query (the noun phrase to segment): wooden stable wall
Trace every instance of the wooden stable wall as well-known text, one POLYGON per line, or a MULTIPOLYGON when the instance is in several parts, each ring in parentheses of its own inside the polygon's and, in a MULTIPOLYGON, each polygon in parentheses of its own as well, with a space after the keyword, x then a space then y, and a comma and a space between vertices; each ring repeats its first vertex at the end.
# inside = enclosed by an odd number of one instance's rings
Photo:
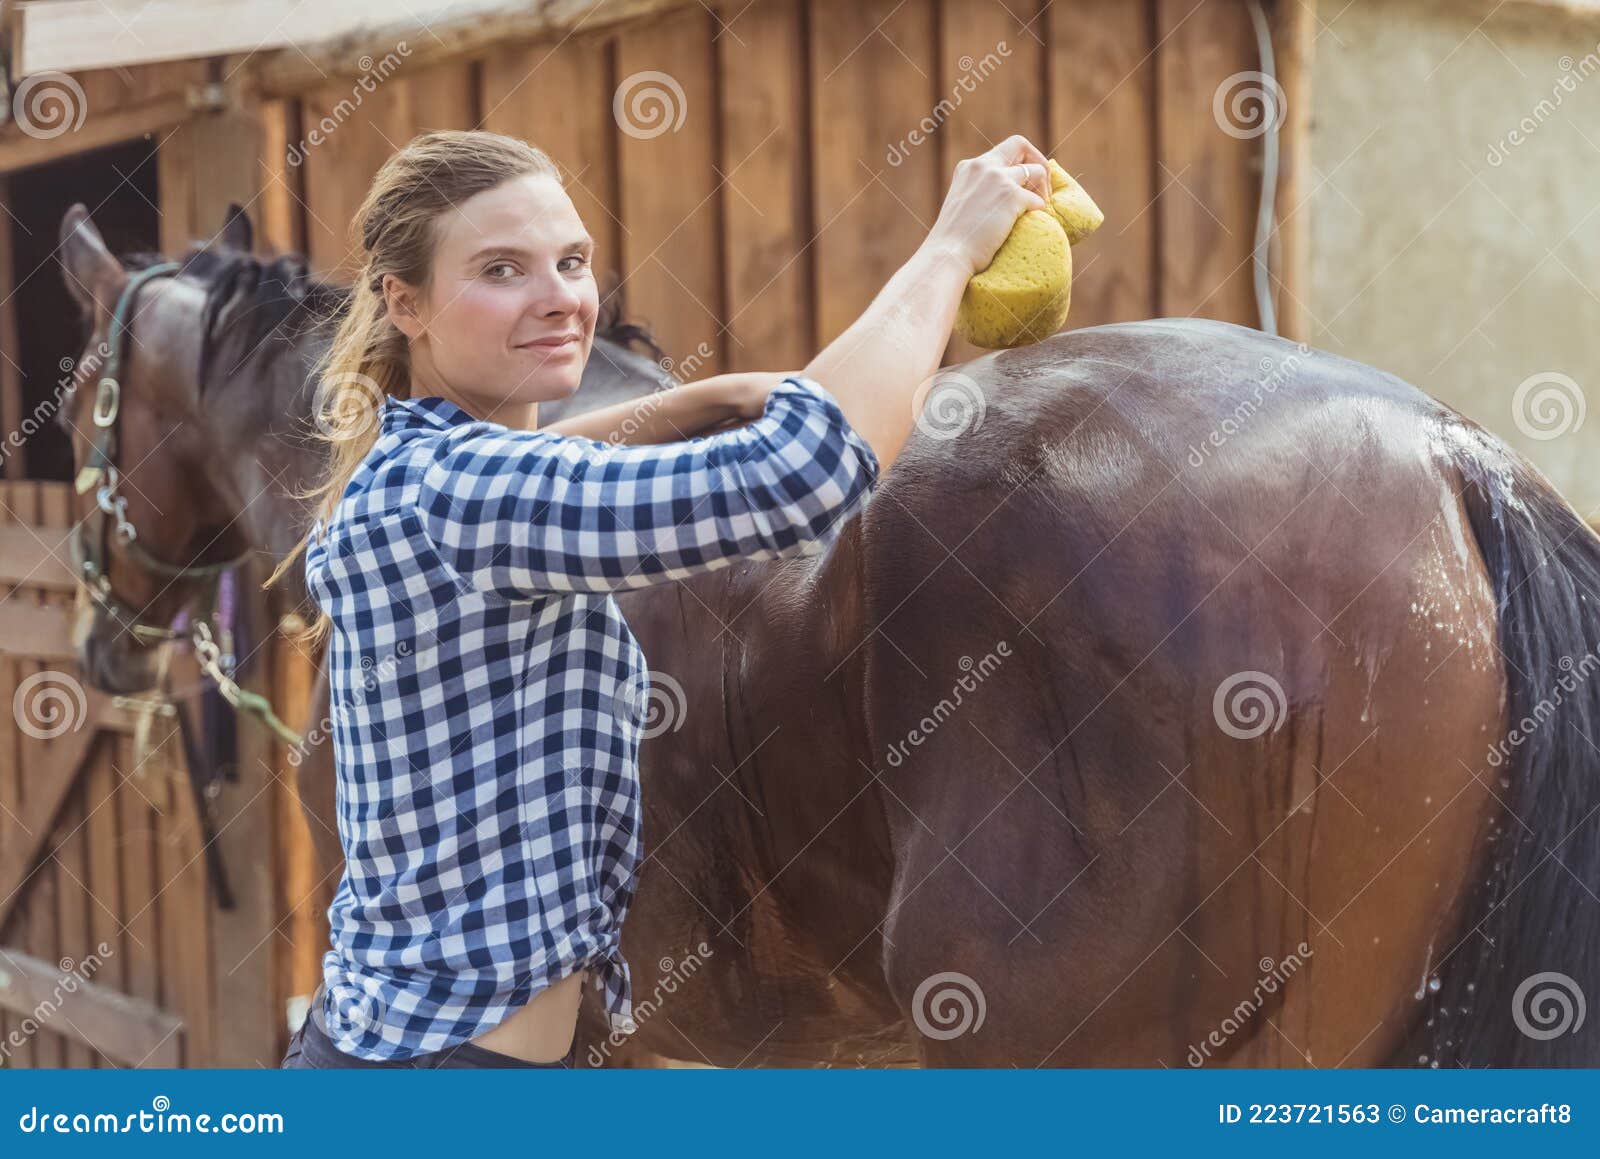
MULTIPOLYGON (((139 706, 94 690, 78 671, 71 643, 73 584, 66 541, 76 499, 67 483, 0 482, 0 697, 9 709, 0 715, 0 1068, 42 1066, 274 1065, 286 1040, 279 985, 279 908, 273 834, 281 829, 280 752, 255 731, 241 728, 237 779, 223 787, 213 807, 216 844, 237 904, 222 909, 208 879, 197 806, 171 708, 150 718, 146 746, 135 744, 139 706)), ((198 673, 186 653, 173 657, 172 688, 193 691, 198 673)))
POLYGON ((1079 250, 1071 325, 1187 313, 1253 323, 1249 259, 1257 198, 1257 142, 1224 134, 1213 117, 1213 94, 1225 77, 1259 67, 1243 0, 1007 0, 762 0, 710 10, 697 5, 601 35, 499 49, 480 59, 410 68, 403 62, 369 94, 340 78, 271 110, 269 135, 300 143, 326 117, 336 126, 323 144, 304 147, 304 165, 277 165, 264 200, 288 244, 304 247, 322 271, 353 272, 347 228, 374 171, 397 146, 424 129, 477 125, 523 136, 548 150, 567 171, 573 200, 600 244, 597 268, 621 279, 630 315, 646 321, 677 360, 708 350, 693 372, 797 367, 848 324, 927 233, 954 163, 1017 130, 1026 133, 1078 175, 1107 213, 1107 226, 1079 250), (682 126, 649 138, 622 131, 613 115, 613 96, 632 76, 664 72, 682 89, 682 126), (896 166, 885 155, 947 97, 961 104, 933 135, 896 166), (957 82, 992 52, 1000 66, 966 94, 957 82))
MULTIPOLYGON (((1077 250, 1072 325, 1189 314, 1254 323, 1250 260, 1260 144, 1225 134, 1213 118, 1213 93, 1227 77, 1259 68, 1244 0, 736 0, 712 10, 697 4, 602 32, 395 67, 369 91, 356 77, 331 77, 314 89, 254 89, 243 61, 180 62, 83 76, 91 113, 82 129, 46 142, 0 130, 0 177, 18 167, 149 131, 158 142, 162 246, 171 253, 215 230, 230 199, 249 205, 264 250, 304 250, 323 273, 353 273, 348 224, 376 169, 394 149, 423 129, 480 126, 527 137, 563 165, 572 197, 598 243, 597 268, 691 378, 733 369, 796 369, 855 317, 931 227, 954 163, 1017 130, 1027 134, 1079 176, 1107 214, 1106 226, 1077 250), (665 73, 681 91, 682 125, 654 136, 624 132, 612 111, 618 89, 649 72, 665 73), (887 155, 946 100, 961 102, 929 138, 892 165, 887 155), (968 93, 959 81, 992 53, 999 65, 968 93), (334 126, 321 145, 307 139, 326 117, 334 126), (227 110, 197 111, 223 93, 227 110)), ((82 1018, 54 1020, 4 1062, 14 1065, 270 1063, 283 1042, 285 1004, 316 986, 333 876, 315 864, 282 749, 241 725, 241 783, 224 793, 219 841, 242 903, 226 912, 208 895, 195 815, 173 740, 136 765, 127 710, 89 691, 93 741, 0 735, 0 897, 0 998, 0 1040, 24 1018, 61 963, 105 940, 117 947, 82 1018)), ((61 557, 72 497, 64 484, 0 482, 0 693, 8 697, 35 670, 73 668, 64 626, 72 586, 61 557)), ((1282 179, 1280 316, 1294 335, 1304 127, 1303 57, 1309 0, 1278 6, 1279 58, 1291 96, 1282 179)), ((298 729, 315 664, 278 637, 258 685, 298 729)), ((13 426, 21 405, 15 373, 0 359, 0 417, 13 426)), ((0 243, 0 351, 7 345, 9 288, 19 281, 0 243)), ((977 353, 954 342, 952 361, 977 353)), ((371 45, 374 62, 398 46, 371 45)))

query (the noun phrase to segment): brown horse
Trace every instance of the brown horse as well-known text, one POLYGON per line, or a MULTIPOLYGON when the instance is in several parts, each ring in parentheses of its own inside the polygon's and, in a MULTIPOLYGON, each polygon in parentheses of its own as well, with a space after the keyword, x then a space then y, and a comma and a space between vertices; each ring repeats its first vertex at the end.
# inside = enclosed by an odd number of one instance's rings
MULTIPOLYGON (((658 709, 643 756, 646 860, 625 935, 641 1029, 620 1048, 585 1023, 580 1052, 597 1065, 636 1050, 721 1065, 1596 1065, 1600 1033, 1582 1010, 1600 986, 1600 683, 1595 681, 1600 541, 1535 468, 1449 407, 1374 369, 1225 323, 1165 320, 1079 330, 963 365, 938 380, 915 437, 865 510, 823 557, 743 566, 618 598, 651 663, 658 709)), ((129 475, 142 493, 175 495, 183 477, 208 481, 152 539, 178 560, 218 522, 277 555, 303 531, 281 491, 312 468, 282 420, 309 413, 305 371, 325 332, 311 307, 333 296, 294 263, 256 261, 241 246, 199 250, 140 307, 124 389, 129 475), (175 453, 165 413, 199 426, 175 453)), ((100 321, 127 278, 81 216, 68 215, 62 258, 100 321)), ((332 813, 325 744, 301 768, 311 810, 332 813)))

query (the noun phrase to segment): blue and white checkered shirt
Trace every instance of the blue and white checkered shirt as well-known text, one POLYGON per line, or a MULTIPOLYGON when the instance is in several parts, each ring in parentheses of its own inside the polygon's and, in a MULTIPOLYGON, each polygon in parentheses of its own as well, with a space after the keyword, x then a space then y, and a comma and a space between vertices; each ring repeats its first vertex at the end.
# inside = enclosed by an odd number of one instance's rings
POLYGON ((328 664, 338 785, 338 824, 347 864, 330 910, 332 947, 325 957, 321 1024, 342 1051, 369 1060, 401 1059, 455 1045, 486 1032, 544 988, 579 969, 592 968, 615 1030, 632 1027, 629 974, 620 952, 620 927, 634 894, 640 825, 637 755, 649 689, 647 664, 611 593, 711 571, 735 560, 818 554, 865 503, 878 481, 879 461, 820 384, 795 375, 771 390, 762 419, 727 432, 659 446, 622 446, 481 422, 445 398, 384 399, 376 440, 325 528, 318 519, 305 554, 308 590, 332 619, 328 664))

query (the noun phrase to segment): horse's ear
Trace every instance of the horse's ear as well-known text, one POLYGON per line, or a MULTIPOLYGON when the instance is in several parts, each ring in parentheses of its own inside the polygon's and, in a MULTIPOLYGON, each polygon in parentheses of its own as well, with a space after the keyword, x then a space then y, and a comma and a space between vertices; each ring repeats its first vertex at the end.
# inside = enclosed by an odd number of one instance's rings
POLYGON ((223 225, 218 234, 217 240, 221 245, 247 253, 253 251, 253 227, 245 208, 236 203, 230 203, 226 212, 223 225))
POLYGON ((126 281, 125 271, 106 245, 82 203, 72 205, 63 217, 59 234, 58 256, 67 288, 86 315, 93 316, 98 309, 111 313, 126 281))

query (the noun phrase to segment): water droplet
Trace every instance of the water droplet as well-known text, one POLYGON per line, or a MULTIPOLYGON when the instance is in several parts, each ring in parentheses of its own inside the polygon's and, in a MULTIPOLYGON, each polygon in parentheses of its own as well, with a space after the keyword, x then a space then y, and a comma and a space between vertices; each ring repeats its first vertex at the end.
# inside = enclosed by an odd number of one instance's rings
POLYGON ((1442 982, 1437 976, 1429 979, 1427 986, 1430 992, 1438 992, 1441 988, 1442 982))

